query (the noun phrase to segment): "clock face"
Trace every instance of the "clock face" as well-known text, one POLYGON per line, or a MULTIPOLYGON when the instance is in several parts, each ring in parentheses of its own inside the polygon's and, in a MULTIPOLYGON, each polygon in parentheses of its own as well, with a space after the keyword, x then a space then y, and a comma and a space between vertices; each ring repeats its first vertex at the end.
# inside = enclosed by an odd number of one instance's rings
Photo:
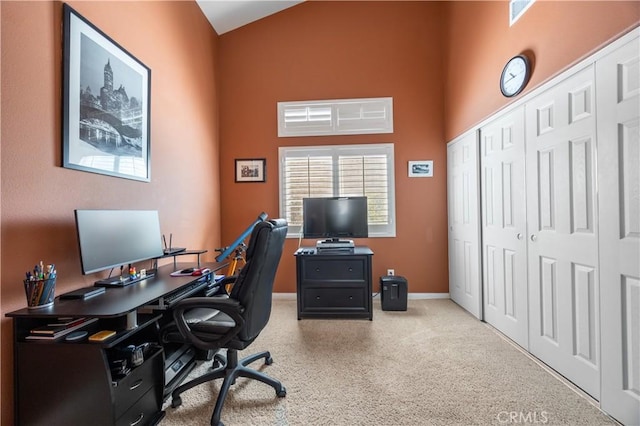
POLYGON ((507 97, 511 97, 521 92, 527 83, 530 75, 530 69, 529 62, 526 56, 522 55, 518 55, 509 60, 503 69, 500 81, 500 86, 502 94, 507 97))

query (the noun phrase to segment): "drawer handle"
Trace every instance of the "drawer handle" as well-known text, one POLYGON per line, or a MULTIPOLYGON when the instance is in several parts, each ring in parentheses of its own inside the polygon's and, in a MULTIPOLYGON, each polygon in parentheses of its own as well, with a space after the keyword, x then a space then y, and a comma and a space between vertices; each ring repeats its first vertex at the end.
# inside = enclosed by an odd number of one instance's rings
POLYGON ((352 300, 353 300, 353 296, 349 296, 349 299, 352 300))
POLYGON ((351 267, 349 267, 349 272, 353 272, 353 268, 351 267))
POLYGON ((315 269, 316 272, 319 272, 320 270, 319 266, 318 268, 317 266, 315 269))
POLYGON ((141 422, 144 417, 144 413, 141 413, 138 418, 134 422, 130 423, 130 426, 135 426, 141 422))
POLYGON ((139 380, 130 386, 130 390, 133 390, 137 388, 143 383, 143 379, 139 379, 139 380))
POLYGON ((320 300, 320 296, 316 296, 316 300, 320 300))

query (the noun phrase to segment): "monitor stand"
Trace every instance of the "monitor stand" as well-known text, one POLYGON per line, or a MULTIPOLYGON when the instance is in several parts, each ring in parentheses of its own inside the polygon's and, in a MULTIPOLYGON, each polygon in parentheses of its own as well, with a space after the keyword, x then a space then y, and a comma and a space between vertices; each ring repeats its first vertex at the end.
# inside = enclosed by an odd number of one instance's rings
POLYGON ((151 278, 155 276, 155 270, 146 270, 145 275, 138 275, 134 277, 128 276, 119 276, 111 277, 99 280, 94 282, 94 286, 99 287, 123 287, 151 278))
POLYGON ((331 250, 346 251, 352 251, 355 246, 353 240, 328 239, 326 240, 318 240, 316 244, 316 249, 319 251, 331 250))

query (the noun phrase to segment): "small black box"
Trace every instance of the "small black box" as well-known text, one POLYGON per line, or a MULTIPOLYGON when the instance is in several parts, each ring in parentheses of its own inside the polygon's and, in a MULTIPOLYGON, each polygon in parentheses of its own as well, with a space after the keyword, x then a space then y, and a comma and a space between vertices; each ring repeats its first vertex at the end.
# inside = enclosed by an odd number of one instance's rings
POLYGON ((407 296, 408 295, 407 280, 401 276, 383 276, 380 278, 381 310, 398 311, 407 311, 407 296))

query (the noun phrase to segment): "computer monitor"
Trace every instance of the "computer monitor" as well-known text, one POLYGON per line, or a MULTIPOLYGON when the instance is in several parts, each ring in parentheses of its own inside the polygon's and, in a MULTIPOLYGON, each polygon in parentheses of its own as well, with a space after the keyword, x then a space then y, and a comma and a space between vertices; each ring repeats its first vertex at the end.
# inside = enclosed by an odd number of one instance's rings
POLYGON ((334 240, 338 240, 342 238, 364 238, 368 237, 367 197, 362 196, 358 197, 335 197, 303 198, 303 237, 334 240))
POLYGON ((160 257, 163 255, 163 250, 158 212, 154 210, 75 210, 75 217, 80 253, 82 270, 83 274, 88 274, 119 266, 160 257))

